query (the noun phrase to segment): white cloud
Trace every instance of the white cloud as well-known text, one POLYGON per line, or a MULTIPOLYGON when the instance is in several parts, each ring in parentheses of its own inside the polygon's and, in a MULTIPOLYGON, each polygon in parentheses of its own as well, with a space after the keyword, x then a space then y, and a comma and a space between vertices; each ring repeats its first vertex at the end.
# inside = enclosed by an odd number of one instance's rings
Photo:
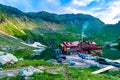
POLYGON ((109 3, 108 6, 108 8, 107 6, 105 10, 100 12, 95 12, 100 15, 97 16, 95 13, 95 16, 100 18, 100 19, 106 23, 108 23, 112 24, 116 23, 120 20, 120 16, 119 18, 115 18, 116 16, 116 15, 120 14, 119 5, 120 5, 120 1, 113 1, 109 3))
POLYGON ((67 7, 64 9, 68 12, 78 14, 76 13, 80 13, 80 11, 74 8, 68 7, 67 7))
POLYGON ((94 0, 73 0, 72 3, 71 2, 69 6, 65 8, 66 12, 71 13, 69 12, 77 14, 78 13, 80 13, 89 14, 96 17, 100 19, 104 22, 108 24, 112 24, 117 23, 120 19, 119 15, 118 17, 117 15, 117 18, 115 18, 117 14, 118 15, 120 14, 119 6, 120 4, 120 0, 112 0, 106 3, 106 1, 104 0, 96 0, 98 4, 99 1, 99 4, 94 5, 96 6, 88 7, 89 3, 93 2, 91 1, 96 1, 94 0))
POLYGON ((74 5, 85 6, 89 4, 89 3, 93 1, 94 0, 73 0, 72 2, 74 5))

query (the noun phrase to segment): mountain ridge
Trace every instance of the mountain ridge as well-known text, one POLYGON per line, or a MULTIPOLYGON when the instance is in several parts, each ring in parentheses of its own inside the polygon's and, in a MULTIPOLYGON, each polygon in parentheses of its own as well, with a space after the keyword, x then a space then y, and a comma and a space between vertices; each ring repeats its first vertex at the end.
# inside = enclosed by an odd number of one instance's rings
MULTIPOLYGON (((99 19, 87 14, 59 14, 49 13, 44 11, 40 12, 30 12, 26 13, 19 10, 13 7, 7 6, 0 4, 0 32, 17 37, 25 41, 26 41, 29 39, 31 39, 33 43, 33 41, 40 41, 44 44, 48 44, 48 42, 54 39, 55 40, 59 43, 62 41, 70 41, 77 40, 81 39, 82 34, 82 30, 87 22, 88 25, 84 35, 88 36, 87 37, 86 39, 95 40, 98 42, 103 39, 103 41, 111 40, 110 39, 110 38, 104 40, 103 38, 107 36, 106 33, 107 32, 103 30, 105 29, 105 30, 109 31, 108 28, 106 28, 107 25, 99 19), (104 34, 100 36, 102 37, 100 39, 99 37, 102 32, 104 34), (56 36, 61 36, 61 38, 59 39, 60 38, 56 36), (79 37, 78 35, 79 33, 79 37), (52 34, 52 38, 51 36, 52 34), (72 39, 73 38, 75 39, 72 39)), ((117 38, 119 33, 114 38, 114 39, 117 38)), ((115 25, 108 25, 110 26, 114 26, 115 25)), ((119 31, 118 29, 117 31, 119 31)), ((108 32, 107 34, 109 34, 108 32)))

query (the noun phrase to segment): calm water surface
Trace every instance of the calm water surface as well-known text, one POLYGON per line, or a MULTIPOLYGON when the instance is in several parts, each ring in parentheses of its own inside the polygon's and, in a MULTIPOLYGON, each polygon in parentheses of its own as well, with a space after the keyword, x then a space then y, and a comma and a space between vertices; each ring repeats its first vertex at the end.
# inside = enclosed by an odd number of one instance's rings
POLYGON ((120 59, 120 50, 113 48, 103 48, 103 55, 102 56, 106 58, 112 59, 116 60, 114 59, 120 59))
MULTIPOLYGON (((102 50, 103 52, 102 57, 115 60, 116 59, 120 59, 120 50, 113 48, 103 48, 102 50)), ((48 49, 44 49, 46 50, 42 50, 44 51, 39 53, 41 53, 41 56, 46 57, 49 59, 50 57, 51 59, 54 54, 55 56, 54 52, 48 49)))

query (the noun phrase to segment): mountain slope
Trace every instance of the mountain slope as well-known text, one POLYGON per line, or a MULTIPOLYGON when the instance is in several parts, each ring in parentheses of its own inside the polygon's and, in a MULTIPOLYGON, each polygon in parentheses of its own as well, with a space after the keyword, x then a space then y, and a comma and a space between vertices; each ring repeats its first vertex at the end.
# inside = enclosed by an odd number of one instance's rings
MULTIPOLYGON (((33 13, 35 12, 25 13, 13 7, 7 6, 0 4, 0 33, 1 33, 14 36, 19 38, 27 42, 29 42, 30 40, 31 43, 35 41, 39 41, 43 43, 44 44, 48 45, 52 42, 50 41, 55 41, 56 45, 57 44, 64 41, 70 41, 82 39, 81 38, 84 29, 84 33, 85 39, 94 40, 98 42, 104 41, 111 40, 112 37, 114 38, 118 37, 119 33, 118 34, 114 34, 115 37, 112 36, 111 35, 108 31, 109 31, 109 25, 105 26, 107 25, 105 24, 97 18, 94 17, 86 14, 67 14, 59 15, 46 12, 42 11, 42 12, 33 13), (108 38, 108 34, 111 37, 111 38, 108 38)), ((111 30, 115 30, 117 29, 116 27, 112 27, 111 30)))

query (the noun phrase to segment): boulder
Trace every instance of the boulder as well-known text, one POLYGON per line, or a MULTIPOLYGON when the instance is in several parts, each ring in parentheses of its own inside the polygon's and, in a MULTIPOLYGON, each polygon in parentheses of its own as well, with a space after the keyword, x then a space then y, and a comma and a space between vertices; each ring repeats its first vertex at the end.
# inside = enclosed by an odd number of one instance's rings
POLYGON ((19 74, 19 76, 29 76, 33 75, 33 72, 30 71, 26 69, 22 69, 19 74))
POLYGON ((34 66, 30 66, 28 67, 27 67, 23 69, 19 72, 19 76, 26 76, 27 77, 32 75, 36 72, 39 73, 43 73, 43 71, 39 69, 32 67, 34 66))
POLYGON ((13 55, 8 53, 7 54, 1 55, 0 58, 0 64, 1 66, 7 63, 9 63, 13 64, 19 60, 13 55))

